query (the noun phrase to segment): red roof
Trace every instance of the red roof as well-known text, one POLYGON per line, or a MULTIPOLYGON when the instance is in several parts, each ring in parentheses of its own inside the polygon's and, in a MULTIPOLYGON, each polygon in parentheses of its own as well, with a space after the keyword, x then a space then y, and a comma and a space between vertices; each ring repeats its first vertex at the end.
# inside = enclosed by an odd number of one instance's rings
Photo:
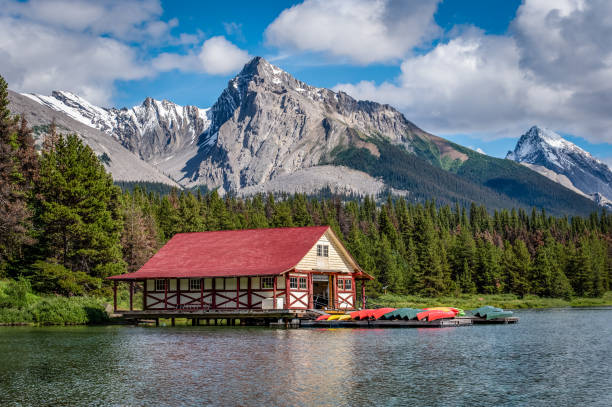
POLYGON ((178 233, 150 259, 142 268, 135 272, 109 277, 111 279, 176 278, 252 276, 280 274, 294 268, 330 227, 327 226, 308 227, 261 229, 188 233, 178 233))

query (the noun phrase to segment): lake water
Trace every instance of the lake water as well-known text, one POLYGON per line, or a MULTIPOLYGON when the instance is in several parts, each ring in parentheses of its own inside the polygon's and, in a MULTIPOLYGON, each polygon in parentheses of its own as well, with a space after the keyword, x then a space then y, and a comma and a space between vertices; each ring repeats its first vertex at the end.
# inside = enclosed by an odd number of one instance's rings
POLYGON ((563 309, 516 312, 521 319, 519 324, 433 329, 305 329, 289 330, 242 327, 133 327, 123 326, 50 328, 12 327, 0 328, 0 405, 132 405, 307 406, 418 405, 465 406, 502 405, 557 406, 612 405, 612 308, 595 309, 563 309))

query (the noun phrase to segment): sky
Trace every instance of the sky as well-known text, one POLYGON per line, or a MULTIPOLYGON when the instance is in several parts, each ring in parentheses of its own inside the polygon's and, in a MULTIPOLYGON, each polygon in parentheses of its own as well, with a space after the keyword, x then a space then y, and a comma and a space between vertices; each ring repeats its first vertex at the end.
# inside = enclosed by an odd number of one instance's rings
POLYGON ((535 124, 556 131, 612 166, 612 19, 612 2, 606 0, 367 0, 242 1, 220 2, 139 0, 0 0, 0 71, 14 91, 48 94, 57 89, 72 91, 98 105, 122 107, 140 104, 148 96, 201 107, 210 107, 230 80, 252 56, 261 56, 311 85, 344 91, 355 97, 390 104, 404 113, 406 118, 425 130, 491 155, 502 156, 515 145, 517 138, 535 124))

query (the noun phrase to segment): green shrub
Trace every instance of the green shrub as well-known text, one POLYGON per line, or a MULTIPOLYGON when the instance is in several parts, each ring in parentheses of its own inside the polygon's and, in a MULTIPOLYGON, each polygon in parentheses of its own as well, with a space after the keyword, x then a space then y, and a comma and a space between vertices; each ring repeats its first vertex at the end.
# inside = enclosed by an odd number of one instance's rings
POLYGON ((32 265, 30 277, 35 290, 45 293, 54 293, 68 296, 77 295, 84 295, 91 291, 99 289, 101 285, 101 279, 93 277, 81 271, 71 271, 60 264, 41 261, 37 261, 32 265))
POLYGON ((4 294, 0 298, 0 308, 11 308, 19 310, 26 308, 32 301, 32 295, 30 282, 22 277, 17 280, 9 280, 4 289, 4 294))
POLYGON ((102 301, 94 298, 86 297, 68 297, 46 297, 34 305, 31 310, 34 322, 45 325, 82 324, 93 324, 102 323, 108 321, 108 316, 105 311, 102 301))

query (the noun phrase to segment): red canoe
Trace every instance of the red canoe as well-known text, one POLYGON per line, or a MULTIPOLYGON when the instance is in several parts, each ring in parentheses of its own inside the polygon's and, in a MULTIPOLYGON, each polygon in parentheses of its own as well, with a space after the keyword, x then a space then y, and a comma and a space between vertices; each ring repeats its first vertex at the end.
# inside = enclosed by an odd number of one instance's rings
POLYGON ((322 315, 318 317, 317 316, 316 321, 321 321, 326 320, 331 316, 329 315, 322 315))
POLYGON ((359 316, 361 311, 354 311, 349 314, 351 318, 351 319, 356 320, 356 319, 360 319, 360 317, 359 316))
POLYGON ((427 317, 428 322, 429 321, 433 321, 438 319, 453 318, 457 315, 454 311, 441 311, 433 310, 431 311, 430 311, 427 317))

